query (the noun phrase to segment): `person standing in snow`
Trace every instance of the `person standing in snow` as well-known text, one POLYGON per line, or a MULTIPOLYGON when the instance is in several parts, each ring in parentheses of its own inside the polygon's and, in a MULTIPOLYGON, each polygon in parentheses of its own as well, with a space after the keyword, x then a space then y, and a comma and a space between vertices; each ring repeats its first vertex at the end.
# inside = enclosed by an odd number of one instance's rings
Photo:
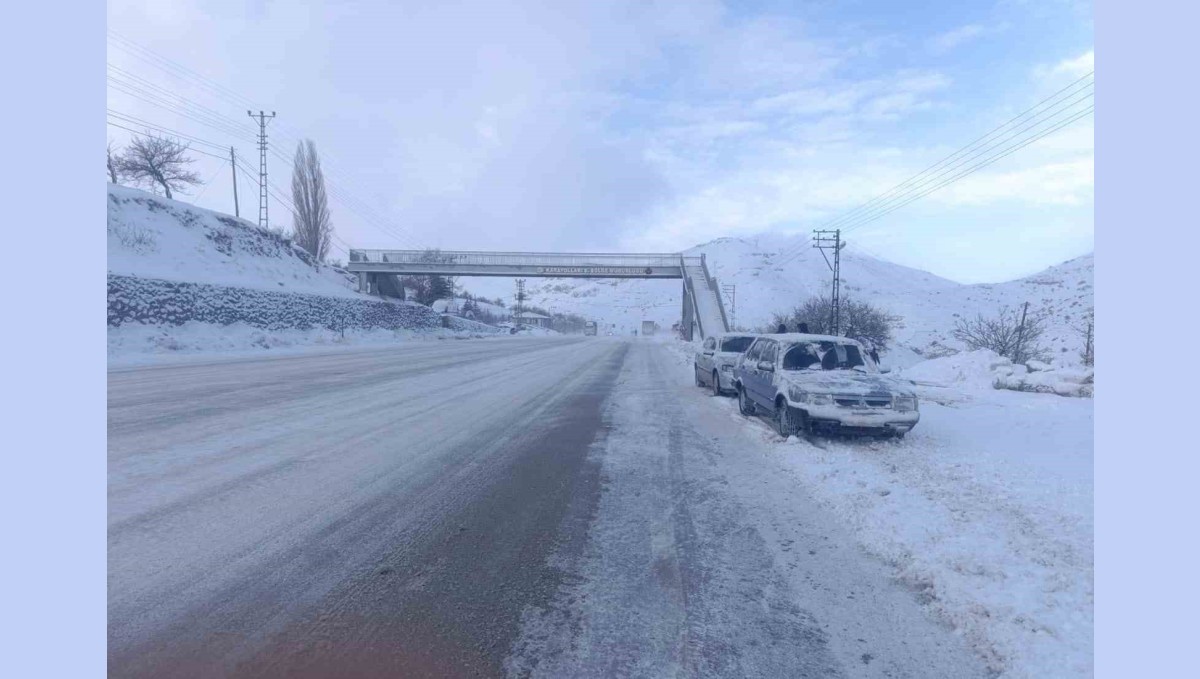
POLYGON ((783 334, 787 332, 786 324, 781 322, 776 329, 776 333, 783 334))
POLYGON ((801 322, 798 327, 797 332, 804 334, 810 333, 809 332, 808 326, 806 322, 801 322))

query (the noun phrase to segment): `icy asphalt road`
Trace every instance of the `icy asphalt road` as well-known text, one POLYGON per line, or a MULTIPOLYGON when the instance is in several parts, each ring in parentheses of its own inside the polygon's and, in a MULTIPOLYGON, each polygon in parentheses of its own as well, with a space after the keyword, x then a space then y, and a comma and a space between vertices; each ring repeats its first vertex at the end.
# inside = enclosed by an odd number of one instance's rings
POLYGON ((112 677, 302 676, 589 676, 966 677, 982 675, 981 665, 950 630, 926 617, 915 595, 889 580, 886 567, 859 551, 849 533, 779 476, 754 463, 762 445, 690 383, 688 370, 662 346, 646 340, 546 338, 424 343, 352 352, 144 367, 109 372, 109 669, 112 677))

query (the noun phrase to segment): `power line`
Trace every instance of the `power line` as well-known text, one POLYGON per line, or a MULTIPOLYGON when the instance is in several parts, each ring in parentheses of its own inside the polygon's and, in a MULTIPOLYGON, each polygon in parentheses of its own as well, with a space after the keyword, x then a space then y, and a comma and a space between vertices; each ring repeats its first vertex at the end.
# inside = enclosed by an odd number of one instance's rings
POLYGON ((119 122, 124 122, 158 130, 176 137, 186 139, 193 142, 202 144, 219 149, 226 149, 227 145, 214 142, 159 125, 110 109, 106 109, 108 117, 116 118, 119 122))
MULTIPOLYGON (((254 102, 231 89, 179 63, 138 44, 110 29, 108 33, 109 44, 159 69, 174 78, 207 91, 216 97, 239 106, 256 106, 254 102)), ((392 237, 409 243, 410 247, 419 248, 410 236, 401 236, 393 229, 406 230, 397 225, 390 227, 383 225, 388 220, 367 203, 336 183, 334 175, 339 174, 338 165, 330 155, 326 154, 325 163, 331 196, 337 197, 341 203, 370 224, 392 237), (374 219, 369 219, 363 212, 370 212, 374 219), (356 203, 357 209, 351 205, 356 203)), ((286 141, 298 142, 304 133, 280 122, 277 126, 276 134, 286 141)), ((354 183, 351 177, 347 179, 350 183, 354 183)))
POLYGON ((139 100, 235 137, 244 139, 248 136, 244 129, 240 128, 224 119, 205 113, 186 104, 176 102, 143 88, 131 85, 109 76, 108 79, 110 88, 139 100))
POLYGON ((877 214, 869 216, 846 227, 846 231, 858 228, 902 207, 943 187, 975 172, 1031 144, 1076 121, 1093 113, 1095 107, 1092 105, 1052 127, 1002 150, 998 153, 960 172, 908 199, 901 203, 891 206, 886 210, 877 214))
MULTIPOLYGON (((904 198, 939 177, 1001 144, 1007 143, 1034 127, 1064 112, 1054 108, 1060 107, 1063 101, 1084 93, 1067 104, 1068 108, 1094 95, 1086 90, 1095 86, 1092 71, 969 143, 896 186, 849 211, 822 224, 822 228, 844 225, 856 221, 865 214, 876 211, 888 204, 904 198), (1007 129, 1020 122, 1032 113, 1034 122, 1018 130, 1007 129), (964 159, 958 158, 973 151, 974 155, 964 159), (1041 110, 1047 106, 1051 108, 1050 115, 1046 115, 1047 111, 1041 110), (941 169, 935 177, 925 176, 941 169), (959 159, 951 168, 943 167, 959 159), (994 140, 996 133, 1005 131, 994 140), (979 146, 992 144, 981 150, 979 146)), ((801 243, 785 253, 783 261, 791 261, 804 247, 801 243)))
POLYGON ((836 226, 838 221, 847 218, 896 192, 909 186, 925 175, 940 168, 961 155, 972 152, 978 146, 985 143, 998 132, 1007 128, 1047 104, 1052 102, 1056 104, 1061 102, 1053 100, 1073 96, 1094 85, 1094 81, 1085 83, 1077 91, 1067 92, 1075 89, 1081 82, 1094 75, 1094 71, 1075 81, 981 136, 930 166, 898 185, 829 223, 821 225, 825 228, 836 226))
MULTIPOLYGON (((1078 112, 1064 111, 1069 115, 1065 119, 1054 121, 1051 127, 1036 131, 1024 138, 1018 138, 1030 128, 1024 128, 1020 133, 1004 140, 1009 146, 995 150, 995 144, 988 151, 995 151, 972 165, 953 174, 930 186, 928 182, 923 182, 918 186, 855 218, 842 223, 842 230, 846 232, 859 228, 965 177, 1023 148, 1092 113, 1095 107, 1091 105, 1078 112)), ((790 262, 797 256, 799 252, 792 252, 776 264, 780 265, 790 262)), ((1035 126, 1050 122, 1049 118, 1037 122, 1035 126)))
MULTIPOLYGON (((115 123, 111 121, 106 121, 107 125, 128 131, 135 134, 143 135, 148 134, 148 130, 138 130, 115 123)), ((198 149, 189 147, 189 151, 202 154, 208 156, 221 160, 227 160, 224 156, 220 156, 198 149)))
MULTIPOLYGON (((890 204, 902 199, 907 195, 917 191, 943 177, 947 174, 1004 144, 1009 143, 1031 129, 1038 127, 1062 113, 1071 113, 1064 110, 1055 110, 1054 114, 1045 118, 1031 122, 1018 130, 1010 137, 1001 139, 972 153, 947 166, 937 173, 913 185, 908 189, 877 205, 865 213, 848 219, 844 218, 835 221, 835 225, 843 225, 857 220, 872 212, 885 208, 890 204)), ((1089 93, 1066 104, 1068 108, 1095 95, 1089 93)))

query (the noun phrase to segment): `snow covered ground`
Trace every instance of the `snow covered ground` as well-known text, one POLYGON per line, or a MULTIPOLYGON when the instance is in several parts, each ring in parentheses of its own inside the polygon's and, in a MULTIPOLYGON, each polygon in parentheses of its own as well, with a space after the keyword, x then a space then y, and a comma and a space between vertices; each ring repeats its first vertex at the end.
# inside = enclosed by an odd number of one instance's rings
POLYGON ((351 279, 329 266, 315 267, 306 260, 306 253, 278 236, 260 230, 251 222, 179 201, 171 200, 140 190, 110 184, 108 188, 108 269, 109 273, 167 280, 243 287, 281 292, 300 292, 336 296, 367 298, 355 291, 351 279))
MULTIPOLYGON (((933 613, 950 624, 984 657, 991 669, 1006 677, 1081 677, 1093 674, 1093 400, 999 390, 977 372, 958 374, 960 378, 920 383, 922 421, 903 442, 864 442, 845 439, 781 440, 763 421, 741 418, 732 399, 709 398, 707 406, 742 425, 753 444, 745 452, 777 473, 792 479, 851 527, 861 546, 889 564, 896 578, 913 589, 933 613)), ((690 382, 691 345, 671 342, 681 381, 690 382)), ((946 376, 947 371, 925 371, 946 376)))
POLYGON ((109 367, 165 363, 193 359, 262 356, 266 354, 279 356, 342 350, 415 341, 457 339, 479 339, 495 335, 440 329, 421 331, 376 329, 370 330, 347 330, 344 334, 320 328, 305 330, 265 330, 242 323, 220 326, 206 323, 190 322, 179 326, 128 324, 108 329, 108 363, 109 367))

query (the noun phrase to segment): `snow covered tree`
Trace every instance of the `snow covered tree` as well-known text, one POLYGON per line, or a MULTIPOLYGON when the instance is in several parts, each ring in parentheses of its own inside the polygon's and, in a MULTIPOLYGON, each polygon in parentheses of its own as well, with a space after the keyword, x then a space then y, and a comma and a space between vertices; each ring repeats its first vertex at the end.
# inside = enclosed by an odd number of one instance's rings
POLYGON ((173 198, 173 191, 181 191, 185 188, 202 184, 200 176, 187 168, 195 160, 187 156, 189 146, 172 139, 147 133, 142 136, 136 136, 120 157, 114 163, 115 175, 125 177, 136 183, 147 184, 153 189, 161 188, 168 199, 173 198))
POLYGON ((118 168, 119 159, 114 156, 113 143, 110 141, 107 146, 106 153, 106 167, 110 182, 114 184, 120 184, 120 175, 118 168))
MULTIPOLYGON (((892 329, 898 318, 871 304, 844 297, 840 303, 839 335, 856 340, 878 351, 885 351, 892 339, 892 329)), ((775 313, 767 332, 773 332, 783 323, 790 332, 797 332, 803 323, 811 334, 832 334, 832 300, 826 297, 813 296, 789 313, 775 313)))
POLYGON ((333 232, 323 173, 315 145, 311 139, 306 139, 298 144, 294 159, 292 180, 293 220, 293 241, 312 255, 317 262, 323 262, 330 250, 333 232))
POLYGON ((1032 360, 1048 361, 1048 355, 1041 342, 1045 329, 1045 315, 1039 311, 1030 313, 1022 309, 1003 307, 994 316, 988 317, 978 313, 974 319, 958 318, 955 323, 954 336, 971 350, 988 349, 1020 365, 1032 360))

